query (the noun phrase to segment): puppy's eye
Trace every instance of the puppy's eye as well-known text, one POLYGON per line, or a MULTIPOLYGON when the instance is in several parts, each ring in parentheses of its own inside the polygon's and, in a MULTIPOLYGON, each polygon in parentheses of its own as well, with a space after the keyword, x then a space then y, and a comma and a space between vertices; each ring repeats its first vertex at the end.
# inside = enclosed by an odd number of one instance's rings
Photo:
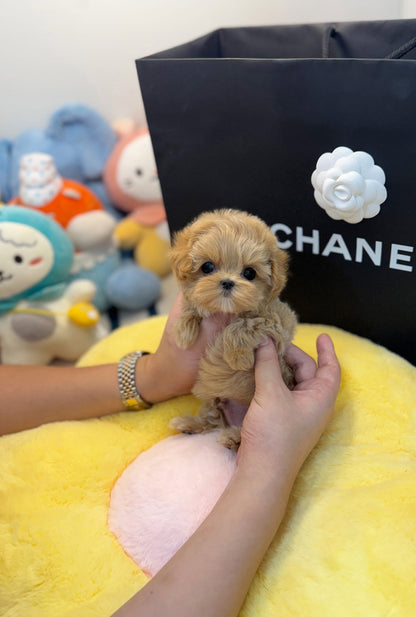
POLYGON ((245 278, 250 281, 254 279, 256 276, 256 272, 252 267, 248 267, 243 270, 242 275, 245 278))
POLYGON ((23 259, 20 255, 16 255, 15 254, 14 259, 15 262, 20 264, 23 263, 23 259))
POLYGON ((207 275, 212 273, 215 271, 215 267, 213 263, 209 261, 207 261, 201 266, 201 270, 204 274, 208 274, 207 275))

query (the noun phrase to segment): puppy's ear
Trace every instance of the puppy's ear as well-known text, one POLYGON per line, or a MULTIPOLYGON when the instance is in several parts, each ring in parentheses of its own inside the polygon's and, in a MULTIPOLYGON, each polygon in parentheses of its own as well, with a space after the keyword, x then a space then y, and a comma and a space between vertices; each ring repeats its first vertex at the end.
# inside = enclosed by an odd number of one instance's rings
POLYGON ((276 244, 272 248, 270 257, 271 273, 271 286, 272 284, 271 293, 272 297, 276 297, 281 293, 285 286, 287 281, 289 261, 289 257, 287 253, 281 249, 276 244))
POLYGON ((174 235, 172 247, 170 250, 169 255, 170 263, 174 274, 178 281, 182 282, 187 280, 190 276, 193 263, 190 253, 192 248, 192 244, 193 232, 187 227, 174 235))

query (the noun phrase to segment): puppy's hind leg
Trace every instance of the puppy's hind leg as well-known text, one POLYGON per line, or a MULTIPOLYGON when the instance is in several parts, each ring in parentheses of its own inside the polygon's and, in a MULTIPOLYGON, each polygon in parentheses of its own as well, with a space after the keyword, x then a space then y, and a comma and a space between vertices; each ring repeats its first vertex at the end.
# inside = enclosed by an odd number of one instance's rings
POLYGON ((216 406, 215 401, 211 401, 204 404, 201 408, 198 416, 194 416, 188 415, 172 419, 170 423, 170 427, 183 433, 190 434, 208 432, 225 426, 224 418, 220 409, 216 406))
POLYGON ((217 440, 219 444, 233 451, 237 451, 240 445, 241 439, 241 431, 240 427, 236 426, 230 426, 220 431, 217 440))
POLYGON ((218 443, 233 451, 237 451, 241 441, 241 427, 248 408, 248 406, 238 401, 231 399, 222 399, 219 404, 219 406, 228 425, 227 427, 221 430, 217 439, 218 443))
POLYGON ((189 434, 200 433, 204 432, 206 430, 201 420, 198 416, 186 415, 187 416, 178 417, 174 418, 170 421, 169 426, 174 429, 183 433, 189 434))

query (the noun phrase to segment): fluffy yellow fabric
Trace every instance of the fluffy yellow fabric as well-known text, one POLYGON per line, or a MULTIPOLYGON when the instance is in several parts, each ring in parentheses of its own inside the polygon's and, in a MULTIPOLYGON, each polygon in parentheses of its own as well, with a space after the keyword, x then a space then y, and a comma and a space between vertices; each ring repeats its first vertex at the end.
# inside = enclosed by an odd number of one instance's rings
MULTIPOLYGON (((295 486, 285 521, 257 574, 240 615, 246 617, 298 616, 318 617, 387 616, 414 617, 416 600, 416 368, 382 348, 334 328, 324 327, 334 338, 343 369, 342 385, 333 421, 303 468, 295 486)), ((53 424, 19 434, 3 437, 0 441, 0 468, 3 475, 0 496, 0 614, 10 617, 75 617, 108 616, 146 582, 146 577, 126 555, 106 526, 111 485, 139 453, 170 434, 167 421, 180 413, 198 410, 194 398, 185 397, 155 406, 151 411, 115 415, 104 419, 53 424)), ((166 319, 155 318, 116 331, 93 347, 81 360, 80 365, 112 362, 134 348, 155 350, 166 319)), ((313 355, 316 337, 322 328, 318 326, 300 325, 296 343, 313 355)))

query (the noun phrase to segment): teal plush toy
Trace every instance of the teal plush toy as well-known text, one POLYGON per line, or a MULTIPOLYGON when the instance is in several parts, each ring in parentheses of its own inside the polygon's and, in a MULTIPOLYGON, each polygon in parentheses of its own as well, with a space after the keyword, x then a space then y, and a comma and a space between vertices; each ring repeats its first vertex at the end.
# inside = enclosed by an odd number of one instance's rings
POLYGON ((60 225, 44 214, 19 206, 0 206, 0 350, 2 364, 46 364, 55 358, 74 361, 99 339, 101 334, 98 326, 99 312, 91 303, 97 287, 90 281, 80 279, 69 283, 74 254, 72 243, 60 225))

